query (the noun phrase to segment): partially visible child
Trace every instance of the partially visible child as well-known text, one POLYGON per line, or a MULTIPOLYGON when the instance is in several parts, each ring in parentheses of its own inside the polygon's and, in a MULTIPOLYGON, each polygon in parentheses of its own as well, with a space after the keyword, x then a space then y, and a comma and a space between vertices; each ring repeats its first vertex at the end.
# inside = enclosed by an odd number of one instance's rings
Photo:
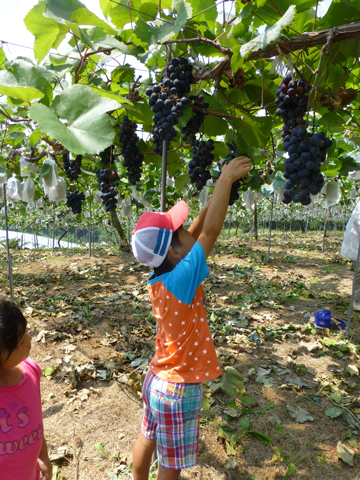
MULTIPOLYGON (((359 250, 360 232, 360 199, 357 199, 356 205, 347 224, 340 252, 341 255, 352 260, 353 266, 355 267, 359 250)), ((359 268, 356 278, 354 274, 355 289, 354 293, 353 306, 354 310, 360 311, 360 270, 359 268)))
POLYGON ((47 447, 43 432, 43 425, 40 386, 41 368, 36 362, 28 357, 31 347, 31 337, 27 332, 27 322, 21 311, 14 302, 0 299, 0 476, 1 480, 52 480, 52 466, 48 456, 47 447))
POLYGON ((189 228, 185 230, 183 226, 189 212, 187 204, 181 201, 164 213, 146 212, 141 216, 133 232, 132 245, 134 256, 140 263, 154 268, 148 280, 148 290, 158 327, 154 356, 144 382, 143 391, 144 414, 141 432, 133 448, 133 480, 148 480, 151 457, 156 447, 158 455, 158 467, 157 480, 177 480, 182 469, 193 467, 197 462, 199 439, 199 422, 203 391, 202 382, 218 377, 221 372, 208 325, 204 291, 201 282, 210 274, 206 261, 222 228, 228 207, 231 189, 234 182, 250 171, 251 167, 250 159, 242 156, 234 159, 223 167, 222 173, 216 184, 212 197, 189 228))

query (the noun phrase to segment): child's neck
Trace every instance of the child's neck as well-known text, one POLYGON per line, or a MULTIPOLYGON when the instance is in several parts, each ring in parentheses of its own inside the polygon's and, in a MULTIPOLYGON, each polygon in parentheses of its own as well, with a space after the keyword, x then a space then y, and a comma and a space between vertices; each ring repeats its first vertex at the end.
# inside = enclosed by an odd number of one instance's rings
POLYGON ((21 366, 19 365, 18 365, 5 370, 0 370, 0 387, 16 385, 23 379, 23 371, 21 366))

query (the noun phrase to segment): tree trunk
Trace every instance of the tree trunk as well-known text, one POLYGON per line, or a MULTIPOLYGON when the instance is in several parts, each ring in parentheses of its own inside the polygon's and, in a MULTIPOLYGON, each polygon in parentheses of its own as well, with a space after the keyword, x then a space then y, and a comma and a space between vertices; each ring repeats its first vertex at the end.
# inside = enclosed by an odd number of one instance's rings
POLYGON ((82 245, 82 240, 77 228, 75 226, 75 229, 76 235, 79 240, 81 245, 82 245))
POLYGON ((68 231, 68 229, 65 229, 61 227, 61 228, 64 232, 58 240, 58 244, 59 248, 61 248, 61 244, 60 243, 62 239, 66 234, 68 231))
POLYGON ((118 232, 121 239, 121 243, 120 248, 126 252, 130 252, 130 248, 127 240, 126 235, 123 230, 120 223, 115 210, 110 210, 111 222, 114 227, 117 231, 118 232))

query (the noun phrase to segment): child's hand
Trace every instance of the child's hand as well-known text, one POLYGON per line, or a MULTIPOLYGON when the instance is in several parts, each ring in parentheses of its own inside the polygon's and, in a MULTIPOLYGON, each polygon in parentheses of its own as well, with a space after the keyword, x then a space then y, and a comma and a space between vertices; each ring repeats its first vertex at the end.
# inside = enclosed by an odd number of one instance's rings
POLYGON ((233 159, 227 164, 223 165, 222 174, 228 178, 233 183, 240 178, 251 171, 251 161, 248 157, 244 156, 240 156, 233 159))
POLYGON ((38 463, 40 470, 40 480, 51 480, 52 478, 52 465, 48 457, 47 455, 47 457, 42 459, 38 458, 38 463))

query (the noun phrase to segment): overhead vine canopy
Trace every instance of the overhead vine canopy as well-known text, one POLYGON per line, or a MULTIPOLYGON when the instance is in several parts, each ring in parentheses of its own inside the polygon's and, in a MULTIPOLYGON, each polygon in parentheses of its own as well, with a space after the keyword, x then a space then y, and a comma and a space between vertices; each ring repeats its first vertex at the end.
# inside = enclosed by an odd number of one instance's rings
MULTIPOLYGON (((346 176, 349 171, 358 169, 359 157, 356 152, 360 142, 360 64, 360 5, 358 0, 332 1, 324 16, 317 0, 244 0, 215 2, 211 0, 120 0, 99 0, 104 20, 92 13, 79 0, 42 0, 27 13, 24 20, 26 27, 34 36, 35 63, 23 57, 8 62, 4 50, 0 48, 0 105, 1 141, 0 164, 10 172, 19 173, 19 158, 22 154, 28 161, 41 166, 46 156, 51 155, 61 167, 61 156, 68 153, 83 156, 82 172, 75 186, 81 190, 94 180, 95 172, 104 166, 99 155, 111 146, 111 166, 123 151, 119 137, 120 127, 126 115, 135 124, 140 139, 136 145, 146 165, 141 182, 155 185, 161 158, 151 140, 154 133, 154 110, 145 91, 165 79, 169 62, 175 58, 185 58, 192 67, 191 83, 186 96, 193 95, 195 100, 183 104, 167 153, 168 173, 175 176, 178 191, 189 183, 188 165, 194 146, 180 134, 199 107, 194 103, 201 99, 204 116, 199 132, 201 138, 213 140, 215 159, 227 156, 227 143, 236 142, 238 153, 248 154, 254 159, 256 167, 248 184, 256 191, 264 183, 272 183, 278 172, 284 172, 281 131, 282 121, 276 114, 276 93, 283 77, 287 73, 312 85, 305 125, 314 133, 320 129, 333 139, 328 159, 321 167, 321 172, 329 177, 346 176), (135 69, 133 60, 143 65, 140 72, 135 69)), ((127 181, 119 162, 120 188, 127 181)), ((41 169, 40 175, 47 173, 48 169, 41 169)))

